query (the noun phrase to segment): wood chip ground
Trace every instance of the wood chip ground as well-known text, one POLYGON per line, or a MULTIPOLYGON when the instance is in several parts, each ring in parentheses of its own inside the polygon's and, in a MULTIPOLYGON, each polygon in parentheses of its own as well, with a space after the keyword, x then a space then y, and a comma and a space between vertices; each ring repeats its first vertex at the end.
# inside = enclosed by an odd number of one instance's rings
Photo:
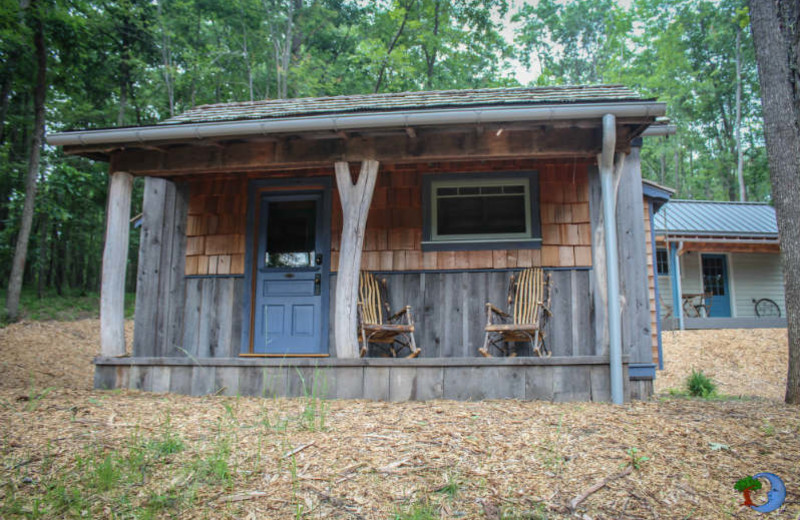
POLYGON ((785 369, 785 331, 727 331, 723 334, 686 332, 665 335, 667 370, 657 388, 676 387, 691 363, 718 378, 722 392, 750 397, 706 401, 669 397, 624 405, 506 401, 461 402, 443 401, 401 403, 181 396, 134 391, 91 391, 91 359, 97 350, 98 321, 21 323, 0 330, 0 518, 34 517, 205 518, 411 518, 517 518, 709 518, 765 518, 740 504, 743 496, 732 488, 737 479, 765 470, 781 476, 789 492, 784 507, 767 518, 798 518, 800 512, 800 413, 776 399, 785 369), (603 482, 572 510, 568 505, 603 482), (640 468, 624 471, 634 461, 640 468))

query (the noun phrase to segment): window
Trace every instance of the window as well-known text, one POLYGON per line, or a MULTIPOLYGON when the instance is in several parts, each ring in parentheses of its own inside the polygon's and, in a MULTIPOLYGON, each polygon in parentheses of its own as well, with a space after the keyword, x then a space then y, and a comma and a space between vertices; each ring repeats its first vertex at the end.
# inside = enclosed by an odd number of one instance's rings
POLYGON ((539 206, 538 201, 538 185, 536 173, 515 173, 509 174, 478 174, 467 176, 430 176, 424 178, 424 209, 425 213, 423 250, 486 249, 498 249, 510 247, 530 248, 540 246, 539 206))
POLYGON ((667 250, 663 249, 656 249, 656 262, 657 274, 661 276, 665 276, 669 275, 669 265, 668 254, 667 250))

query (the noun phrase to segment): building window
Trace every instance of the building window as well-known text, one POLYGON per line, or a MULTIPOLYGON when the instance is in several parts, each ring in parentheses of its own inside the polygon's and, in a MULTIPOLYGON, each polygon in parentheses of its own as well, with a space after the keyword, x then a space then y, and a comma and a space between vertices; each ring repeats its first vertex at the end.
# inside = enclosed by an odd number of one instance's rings
POLYGON ((499 249, 513 246, 523 248, 539 247, 540 237, 538 194, 538 179, 535 172, 523 173, 515 172, 511 174, 478 174, 467 176, 426 176, 424 180, 424 227, 423 250, 486 249, 499 249))
POLYGON ((657 249, 656 254, 656 262, 657 274, 661 276, 669 276, 669 268, 668 251, 664 249, 657 249))

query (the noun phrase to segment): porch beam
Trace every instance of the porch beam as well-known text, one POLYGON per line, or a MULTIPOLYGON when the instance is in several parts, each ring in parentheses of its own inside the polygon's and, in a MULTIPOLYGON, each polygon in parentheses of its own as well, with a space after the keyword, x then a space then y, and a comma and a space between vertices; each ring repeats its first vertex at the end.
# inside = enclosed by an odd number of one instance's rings
MULTIPOLYGON (((416 139, 403 132, 396 135, 352 135, 347 139, 310 139, 282 136, 278 140, 270 141, 247 140, 225 143, 220 146, 192 146, 188 144, 164 145, 165 152, 138 149, 133 145, 109 154, 113 169, 127 171, 136 175, 169 176, 196 174, 279 170, 284 172, 293 168, 328 167, 332 162, 341 161, 355 162, 380 157, 383 162, 417 162, 447 160, 461 160, 595 157, 601 150, 598 128, 554 128, 544 125, 524 130, 504 127, 500 133, 488 130, 479 135, 473 126, 465 131, 444 133, 436 129, 415 128, 416 139)), ((632 134, 632 127, 622 126, 619 132, 619 143, 625 146, 632 134)), ((64 150, 69 153, 85 153, 85 149, 64 150)))
POLYGON ((343 220, 335 298, 334 335, 337 356, 341 358, 356 358, 359 354, 357 332, 357 300, 359 276, 366 223, 377 177, 379 162, 374 160, 364 160, 361 165, 360 173, 356 182, 352 181, 349 164, 343 161, 335 162, 335 172, 342 209, 343 220))
POLYGON ((133 184, 133 176, 129 173, 117 171, 110 174, 107 210, 106 231, 103 257, 100 313, 101 317, 101 355, 111 357, 122 356, 126 354, 124 327, 124 311, 125 279, 128 255, 131 200, 133 184))

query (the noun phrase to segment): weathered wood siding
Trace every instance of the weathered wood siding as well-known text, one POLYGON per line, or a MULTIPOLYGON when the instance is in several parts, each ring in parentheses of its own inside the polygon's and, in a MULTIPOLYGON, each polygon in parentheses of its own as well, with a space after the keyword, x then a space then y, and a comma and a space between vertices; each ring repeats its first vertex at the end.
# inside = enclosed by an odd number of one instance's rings
POLYGON ((183 323, 182 344, 188 355, 195 357, 235 357, 240 353, 243 313, 242 304, 245 281, 243 277, 218 277, 194 277, 186 279, 186 299, 183 323))
POLYGON ((143 220, 141 229, 137 279, 133 357, 177 355, 177 348, 182 345, 184 297, 184 268, 186 241, 186 221, 189 193, 187 184, 147 177, 145 182, 143 206, 143 220))
MULTIPOLYGON (((503 160, 488 162, 476 161, 411 164, 381 164, 367 223, 361 268, 384 271, 429 270, 500 269, 536 266, 557 267, 587 267, 592 266, 587 163, 561 160, 539 161, 530 160, 518 161, 503 160), (542 248, 513 250, 422 252, 421 243, 423 222, 422 205, 422 175, 427 174, 518 171, 539 171, 540 213, 542 232, 542 248)), ((252 174, 192 180, 187 228, 186 275, 244 274, 247 185, 250 180, 264 177, 252 174)), ((342 219, 338 194, 334 193, 332 211, 331 264, 336 270, 342 219)), ((270 178, 332 176, 333 168, 318 168, 277 173, 270 172, 270 178)))
MULTIPOLYGON (((423 357, 477 357, 479 348, 483 345, 486 321, 486 302, 491 302, 503 309, 507 309, 507 292, 511 271, 414 272, 407 273, 381 272, 377 275, 387 281, 392 311, 411 305, 416 326, 415 339, 423 357)), ((546 340, 553 356, 572 356, 595 355, 597 343, 593 333, 589 270, 551 270, 551 309, 553 313, 545 328, 546 340)), ((331 301, 331 320, 336 311, 331 301)), ((331 286, 335 287, 336 275, 331 279, 331 286)), ((332 331, 329 345, 334 345, 332 331)), ((331 356, 335 353, 331 347, 331 356)))
MULTIPOLYGON (((160 393, 169 392, 197 395, 217 394, 233 396, 237 395, 302 397, 312 393, 327 398, 398 401, 442 399, 468 400, 489 399, 533 399, 551 401, 610 401, 608 359, 597 356, 583 356, 569 359, 540 358, 488 359, 433 359, 429 360, 381 359, 291 359, 241 358, 213 359, 145 358, 141 359, 103 358, 96 360, 94 386, 99 389, 128 388, 160 393)), ((631 387, 642 382, 628 381, 626 359, 623 365, 625 400, 631 399, 631 387)))
MULTIPOLYGON (((620 281, 620 303, 622 315, 622 339, 623 355, 629 355, 632 363, 649 363, 653 362, 652 349, 651 320, 647 268, 647 258, 643 214, 643 198, 638 148, 632 148, 631 154, 627 157, 619 179, 615 179, 616 193, 616 212, 620 281)), ((597 353, 607 355, 609 342, 608 330, 606 278, 601 274, 605 272, 605 239, 603 231, 602 195, 597 167, 592 167, 589 174, 590 203, 593 238, 592 244, 594 259, 594 265, 590 282, 593 300, 595 334, 599 344, 597 353)))

